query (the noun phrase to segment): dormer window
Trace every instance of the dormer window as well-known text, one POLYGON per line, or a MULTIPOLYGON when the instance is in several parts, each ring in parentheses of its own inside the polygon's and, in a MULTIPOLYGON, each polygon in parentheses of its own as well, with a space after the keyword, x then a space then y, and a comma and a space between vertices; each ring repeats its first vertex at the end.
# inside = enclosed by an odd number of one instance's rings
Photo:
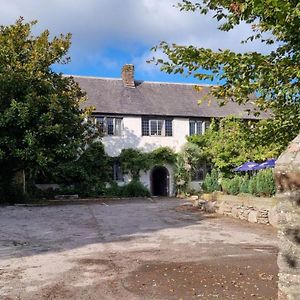
POLYGON ((173 134, 172 119, 149 118, 142 118, 142 136, 172 136, 173 134))
POLYGON ((96 116, 95 118, 96 122, 99 126, 101 131, 104 135, 109 135, 120 136, 122 132, 122 124, 123 118, 117 117, 110 117, 100 116, 96 116))

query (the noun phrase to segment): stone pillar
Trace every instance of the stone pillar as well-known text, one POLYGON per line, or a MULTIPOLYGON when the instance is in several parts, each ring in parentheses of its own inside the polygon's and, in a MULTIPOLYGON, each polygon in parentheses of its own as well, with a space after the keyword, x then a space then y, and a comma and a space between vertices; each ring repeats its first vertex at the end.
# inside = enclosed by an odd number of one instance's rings
POLYGON ((278 214, 278 227, 279 247, 278 264, 279 268, 278 299, 283 300, 300 300, 300 135, 293 140, 286 151, 281 154, 276 163, 275 174, 277 189, 277 196, 280 200, 277 208, 278 214))

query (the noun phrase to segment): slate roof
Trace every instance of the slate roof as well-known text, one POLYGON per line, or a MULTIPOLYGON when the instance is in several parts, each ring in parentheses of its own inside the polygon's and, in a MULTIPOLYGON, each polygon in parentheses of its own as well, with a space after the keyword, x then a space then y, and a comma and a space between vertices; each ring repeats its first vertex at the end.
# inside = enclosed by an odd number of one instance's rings
MULTIPOLYGON (((193 84, 186 84, 157 82, 135 81, 136 88, 125 88, 121 79, 102 78, 79 76, 73 76, 74 80, 78 82, 80 86, 87 94, 88 100, 85 105, 91 105, 95 107, 97 113, 106 114, 133 115, 173 116, 174 117, 201 117, 205 118, 216 117, 224 117, 228 115, 233 115, 247 119, 258 119, 248 114, 245 109, 252 107, 251 104, 243 105, 239 105, 231 100, 227 105, 220 107, 215 99, 211 96, 207 96, 211 86, 205 85, 198 85, 202 87, 201 91, 196 91, 193 84), (206 99, 203 104, 198 105, 199 99, 206 99)), ((266 118, 268 114, 261 114, 260 118, 266 118)))

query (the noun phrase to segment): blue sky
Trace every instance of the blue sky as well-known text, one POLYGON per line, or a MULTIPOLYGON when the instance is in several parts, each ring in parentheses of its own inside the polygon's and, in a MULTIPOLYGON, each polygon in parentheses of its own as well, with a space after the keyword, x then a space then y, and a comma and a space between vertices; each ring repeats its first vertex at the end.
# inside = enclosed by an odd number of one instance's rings
POLYGON ((49 29, 52 35, 72 32, 72 43, 70 54, 72 60, 70 64, 61 66, 55 66, 55 70, 67 74, 107 77, 120 77, 120 71, 122 66, 127 63, 135 64, 135 79, 154 81, 183 82, 200 82, 193 78, 187 78, 180 75, 169 75, 161 72, 157 66, 145 62, 154 55, 149 49, 161 41, 173 42, 184 45, 192 44, 201 47, 229 49, 241 52, 250 51, 266 51, 265 46, 257 43, 243 45, 239 42, 250 34, 250 25, 242 24, 236 29, 228 33, 217 31, 218 24, 210 15, 204 16, 194 13, 181 12, 172 6, 180 0, 0 0, 0 24, 5 25, 14 23, 21 15, 26 21, 35 20, 39 22, 35 29, 37 33, 45 29, 49 29))

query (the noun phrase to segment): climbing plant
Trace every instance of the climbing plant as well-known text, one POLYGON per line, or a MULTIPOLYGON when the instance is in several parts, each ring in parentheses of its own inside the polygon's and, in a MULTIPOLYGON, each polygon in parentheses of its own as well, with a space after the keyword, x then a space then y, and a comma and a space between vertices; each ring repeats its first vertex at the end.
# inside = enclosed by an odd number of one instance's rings
POLYGON ((147 171, 153 166, 157 165, 170 164, 174 163, 176 160, 176 154, 171 148, 167 147, 161 147, 147 153, 137 149, 123 149, 118 157, 122 167, 123 172, 129 174, 133 179, 137 180, 139 179, 140 171, 147 171))

